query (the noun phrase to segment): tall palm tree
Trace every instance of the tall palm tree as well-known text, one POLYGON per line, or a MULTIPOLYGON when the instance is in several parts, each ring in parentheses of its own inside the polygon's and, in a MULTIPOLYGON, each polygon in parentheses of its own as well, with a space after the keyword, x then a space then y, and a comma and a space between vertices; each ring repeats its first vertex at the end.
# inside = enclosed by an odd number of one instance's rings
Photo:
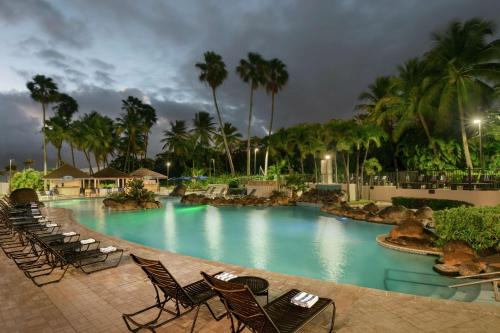
POLYGON ((393 84, 393 79, 388 76, 381 76, 376 78, 374 82, 368 86, 368 90, 361 93, 358 97, 359 100, 363 102, 363 103, 356 105, 355 108, 357 110, 366 112, 368 115, 372 114, 375 110, 378 103, 384 98, 388 96, 390 91, 393 84))
POLYGON ((196 113, 193 122, 193 127, 190 131, 194 137, 195 143, 203 148, 208 148, 212 141, 214 135, 216 131, 213 119, 208 112, 199 111, 201 112, 196 113))
POLYGON ((141 102, 140 107, 140 114, 143 122, 144 128, 144 146, 143 159, 147 159, 147 152, 149 140, 149 134, 153 125, 157 122, 158 118, 157 119, 156 111, 151 105, 141 102))
POLYGON ((125 100, 122 100, 122 109, 124 112, 117 120, 117 126, 118 130, 117 133, 121 135, 126 147, 125 158, 125 170, 130 173, 131 169, 131 155, 133 155, 137 161, 137 156, 144 148, 144 135, 148 130, 140 113, 143 103, 137 98, 130 96, 125 100))
MULTIPOLYGON (((271 94, 272 101, 271 108, 271 114, 268 137, 270 137, 272 133, 272 129, 275 109, 275 97, 284 87, 287 83, 289 78, 289 74, 287 71, 286 66, 280 59, 274 58, 267 62, 264 67, 265 69, 265 85, 267 93, 271 94)), ((268 141, 268 146, 266 147, 265 162, 264 174, 267 175, 268 163, 269 151, 269 147, 270 141, 268 141)))
POLYGON ((300 124, 289 129, 290 131, 290 138, 293 143, 299 154, 299 159, 301 171, 302 175, 305 173, 304 168, 304 161, 309 153, 308 146, 310 146, 314 139, 311 132, 311 126, 308 124, 300 124))
POLYGON ((237 65, 236 71, 243 81, 250 84, 250 93, 249 110, 247 134, 247 176, 250 176, 251 162, 251 129, 252 121, 253 99, 254 91, 256 90, 265 83, 264 76, 264 72, 265 62, 261 55, 257 53, 249 52, 247 56, 248 60, 242 58, 238 67, 237 65))
POLYGON ((438 81, 434 86, 434 91, 440 95, 439 104, 439 111, 441 115, 457 110, 465 160, 467 168, 473 168, 469 147, 466 128, 466 121, 467 113, 471 110, 477 110, 479 104, 484 104, 486 99, 494 93, 495 86, 500 83, 500 39, 488 42, 487 38, 494 35, 494 23, 491 21, 474 18, 463 23, 458 21, 452 21, 444 32, 434 33, 433 38, 435 45, 427 55, 428 60, 437 68, 442 68, 438 81))
POLYGON ((49 104, 55 102, 58 97, 58 88, 56 83, 49 77, 42 75, 36 75, 26 85, 31 95, 32 99, 38 102, 42 105, 43 121, 42 125, 43 141, 44 172, 44 176, 47 174, 47 142, 45 130, 46 128, 46 110, 49 104))
POLYGON ((70 123, 71 125, 72 118, 75 113, 78 112, 78 104, 76 100, 70 96, 64 93, 60 93, 57 103, 53 108, 57 117, 63 120, 62 124, 61 122, 62 127, 64 136, 64 140, 68 142, 70 146, 72 159, 72 163, 74 167, 76 166, 74 152, 71 128, 70 123))
POLYGON ((170 122, 170 130, 165 130, 163 134, 164 136, 161 142, 164 143, 163 150, 173 154, 180 159, 184 159, 189 153, 190 144, 190 139, 189 132, 186 126, 186 122, 182 120, 177 120, 174 122, 170 122))
MULTIPOLYGON (((236 147, 238 147, 242 137, 241 133, 239 133, 237 128, 230 123, 226 122, 223 127, 227 142, 227 143, 231 153, 232 152, 238 148, 236 147)), ((219 131, 219 132, 215 134, 215 142, 216 146, 221 147, 223 146, 224 142, 223 138, 222 131, 219 131)))
POLYGON ((235 171, 226 136, 224 130, 224 126, 217 102, 216 89, 224 82, 228 75, 225 64, 223 61, 221 56, 211 51, 204 52, 204 63, 196 63, 195 65, 200 71, 199 80, 208 84, 211 89, 213 100, 217 115, 220 129, 224 143, 224 145, 232 176, 235 176, 235 171))
POLYGON ((45 133, 48 141, 56 148, 57 152, 57 161, 56 166, 59 167, 62 165, 61 149, 62 149, 63 142, 65 138, 65 120, 57 115, 55 115, 47 120, 46 123, 45 133))

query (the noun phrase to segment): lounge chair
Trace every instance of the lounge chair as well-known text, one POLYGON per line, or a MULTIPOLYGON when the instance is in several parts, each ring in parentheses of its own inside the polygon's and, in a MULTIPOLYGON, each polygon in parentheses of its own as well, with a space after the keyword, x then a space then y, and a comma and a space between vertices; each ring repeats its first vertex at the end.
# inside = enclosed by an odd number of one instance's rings
POLYGON ((210 197, 214 191, 215 189, 215 187, 213 186, 209 186, 204 194, 205 196, 210 197))
POLYGON ((248 286, 224 281, 220 280, 205 273, 201 272, 204 279, 217 293, 225 305, 230 316, 231 328, 231 333, 237 333, 241 332, 246 328, 253 332, 260 333, 287 333, 296 332, 309 322, 329 306, 332 305, 333 310, 332 314, 330 332, 332 332, 335 318, 335 313, 336 309, 333 300, 326 298, 319 298, 317 302, 310 308, 303 308, 291 303, 291 299, 301 291, 293 289, 280 296, 266 305, 262 306, 258 303, 254 295, 248 286))
POLYGON ((196 309, 196 313, 191 328, 191 332, 193 332, 201 305, 205 305, 209 310, 212 316, 216 320, 220 320, 223 316, 217 317, 212 310, 208 303, 209 300, 216 296, 215 292, 206 284, 204 280, 200 280, 185 286, 181 286, 160 261, 150 260, 141 258, 135 255, 131 254, 132 259, 144 271, 154 287, 156 295, 156 303, 150 306, 131 314, 123 314, 122 316, 128 329, 133 332, 143 329, 147 329, 153 331, 157 328, 185 315, 196 309), (140 323, 132 318, 154 308, 158 309, 158 313, 154 319, 145 323, 140 323), (164 308, 169 301, 175 302, 175 312, 164 308), (162 321, 159 320, 164 311, 174 316, 162 321), (162 301, 160 295, 162 292, 164 298, 162 301))

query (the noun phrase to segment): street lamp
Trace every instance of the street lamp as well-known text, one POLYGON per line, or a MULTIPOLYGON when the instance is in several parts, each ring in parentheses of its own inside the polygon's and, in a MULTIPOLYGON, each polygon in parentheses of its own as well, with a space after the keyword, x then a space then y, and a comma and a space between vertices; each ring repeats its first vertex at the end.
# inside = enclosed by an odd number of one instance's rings
POLYGON ((483 164, 482 147, 482 133, 481 129, 482 121, 481 119, 475 119, 473 122, 473 123, 478 125, 479 133, 479 155, 480 167, 481 169, 483 168, 483 164))
POLYGON ((257 174, 256 165, 257 160, 256 159, 257 152, 259 151, 259 148, 255 148, 254 151, 254 172, 255 176, 257 174))
POLYGON ((166 162, 167 170, 167 181, 169 178, 169 170, 171 163, 170 162, 166 162))
POLYGON ((9 159, 9 191, 11 186, 12 170, 12 164, 14 160, 15 159, 9 159))

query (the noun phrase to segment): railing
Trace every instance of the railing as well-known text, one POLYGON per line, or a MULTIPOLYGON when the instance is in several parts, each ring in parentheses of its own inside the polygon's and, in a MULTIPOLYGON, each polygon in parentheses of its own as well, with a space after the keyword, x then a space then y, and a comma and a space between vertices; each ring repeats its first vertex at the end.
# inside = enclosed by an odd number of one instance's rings
POLYGON ((500 190, 500 169, 496 170, 490 170, 472 169, 460 170, 456 170, 437 170, 415 171, 406 171, 384 172, 371 177, 365 178, 364 184, 372 186, 377 185, 392 185, 403 188, 416 189, 438 189, 445 188, 455 190, 500 190))
POLYGON ((500 301, 500 293, 498 287, 499 289, 500 281, 500 272, 490 272, 488 273, 483 273, 474 275, 462 276, 456 278, 456 279, 479 278, 487 277, 496 275, 498 277, 495 277, 487 279, 482 279, 475 281, 458 284, 451 285, 448 287, 452 288, 456 288, 474 285, 488 283, 492 283, 493 290, 495 297, 495 301, 500 301))

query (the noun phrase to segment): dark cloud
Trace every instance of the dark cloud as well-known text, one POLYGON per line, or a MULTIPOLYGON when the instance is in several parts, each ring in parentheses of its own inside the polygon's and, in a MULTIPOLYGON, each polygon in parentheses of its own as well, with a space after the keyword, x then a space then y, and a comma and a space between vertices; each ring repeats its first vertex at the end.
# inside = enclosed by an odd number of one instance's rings
POLYGON ((35 23, 39 29, 49 36, 53 41, 73 47, 84 47, 89 45, 91 39, 87 26, 82 20, 72 17, 65 16, 60 10, 47 1, 41 0, 28 0, 18 1, 2 0, 0 3, 0 19, 14 24, 28 20, 35 23))
MULTIPOLYGON (((493 0, 398 1, 394 0, 284 1, 162 1, 158 0, 140 1, 109 0, 105 1, 78 0, 69 2, 27 1, 0 0, 0 20, 8 26, 29 22, 36 26, 29 29, 38 37, 24 36, 18 44, 20 59, 23 52, 36 55, 50 69, 40 68, 35 71, 53 76, 63 90, 68 89, 81 105, 81 114, 95 109, 115 119, 121 111, 121 101, 130 94, 149 101, 157 110, 160 122, 153 128, 151 153, 159 152, 161 134, 168 126, 168 121, 178 119, 191 120, 194 113, 201 110, 214 113, 210 89, 199 81, 195 63, 201 61, 204 51, 212 50, 222 55, 227 65, 229 77, 217 91, 224 119, 233 123, 244 133, 246 128, 249 88, 235 74, 236 64, 250 51, 257 51, 267 58, 278 57, 288 65, 290 81, 276 99, 276 128, 304 122, 316 122, 353 116, 357 97, 375 77, 394 73, 396 66, 409 58, 423 54, 432 44, 430 37, 432 31, 444 28, 449 21, 456 18, 464 20, 476 16, 499 21, 500 2, 493 0)), ((26 93, 1 93, 0 98, 0 117, 9 114, 12 128, 0 123, 1 138, 13 136, 14 127, 27 133, 16 152, 30 158, 34 147, 39 156, 33 158, 40 160, 38 124, 22 110, 36 108, 26 93), (25 138, 31 144, 28 148, 24 142, 25 138)), ((254 134, 264 135, 270 117, 271 99, 262 88, 255 94, 254 115, 254 134)), ((24 80, 33 75, 33 67, 25 68, 19 63, 8 63, 8 67, 24 80)), ((2 149, 0 161, 8 157, 2 149)))

